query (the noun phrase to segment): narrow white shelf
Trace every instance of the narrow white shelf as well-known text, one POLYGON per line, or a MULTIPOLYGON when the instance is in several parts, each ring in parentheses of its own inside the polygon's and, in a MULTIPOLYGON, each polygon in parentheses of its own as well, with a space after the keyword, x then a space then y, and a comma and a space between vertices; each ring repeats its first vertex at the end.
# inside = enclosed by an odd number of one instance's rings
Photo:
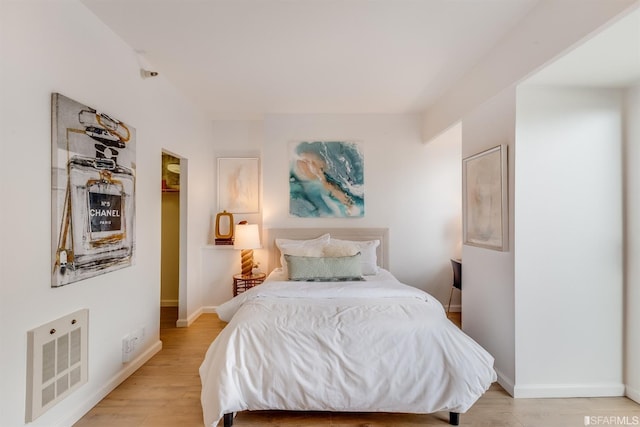
POLYGON ((204 249, 211 250, 216 250, 220 249, 227 250, 234 250, 234 249, 233 245, 206 245, 202 248, 204 249))

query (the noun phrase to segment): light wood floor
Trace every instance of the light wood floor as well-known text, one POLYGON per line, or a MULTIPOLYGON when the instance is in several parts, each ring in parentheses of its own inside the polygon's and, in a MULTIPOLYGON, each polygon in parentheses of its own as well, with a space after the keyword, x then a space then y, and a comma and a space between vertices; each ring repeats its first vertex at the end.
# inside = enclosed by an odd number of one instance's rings
MULTIPOLYGON (((161 338, 164 348, 147 363, 131 376, 76 423, 74 427, 203 427, 200 400, 200 383, 198 369, 208 345, 225 325, 215 314, 203 314, 190 328, 175 328, 175 320, 177 315, 175 309, 163 309, 161 320, 161 338)), ((624 418, 592 419, 602 425, 640 425, 640 406, 627 398, 524 399, 512 399, 499 385, 495 384, 467 413, 461 415, 461 426, 512 427, 560 427, 585 426, 585 417, 627 417, 628 423, 623 424, 624 418)), ((262 426, 277 427, 303 426, 308 427, 374 427, 391 426, 396 427, 441 426, 448 425, 448 412, 424 415, 367 413, 301 413, 266 411, 262 412, 242 412, 235 418, 234 427, 262 426)), ((460 319, 458 313, 451 313, 451 320, 459 325, 460 319)))

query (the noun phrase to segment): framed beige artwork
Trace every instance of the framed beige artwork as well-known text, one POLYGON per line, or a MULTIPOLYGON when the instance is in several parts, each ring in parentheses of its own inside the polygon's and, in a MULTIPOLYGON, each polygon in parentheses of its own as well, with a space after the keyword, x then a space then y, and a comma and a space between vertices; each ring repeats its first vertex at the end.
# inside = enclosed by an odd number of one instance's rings
POLYGON ((259 213, 260 209, 260 189, 259 158, 217 158, 218 194, 218 210, 234 213, 259 213))
POLYGON ((499 251, 508 251, 508 186, 507 163, 507 145, 500 145, 463 159, 462 167, 463 179, 463 244, 499 251))

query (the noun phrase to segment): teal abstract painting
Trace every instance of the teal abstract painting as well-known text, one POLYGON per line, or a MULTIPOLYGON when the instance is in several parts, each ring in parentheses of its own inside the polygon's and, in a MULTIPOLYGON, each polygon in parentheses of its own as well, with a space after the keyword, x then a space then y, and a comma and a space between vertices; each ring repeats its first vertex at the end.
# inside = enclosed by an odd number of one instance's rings
POLYGON ((290 187, 290 203, 289 210, 291 215, 299 217, 364 217, 364 163, 362 151, 357 143, 341 141, 313 141, 295 143, 291 145, 290 171, 289 179, 290 187))

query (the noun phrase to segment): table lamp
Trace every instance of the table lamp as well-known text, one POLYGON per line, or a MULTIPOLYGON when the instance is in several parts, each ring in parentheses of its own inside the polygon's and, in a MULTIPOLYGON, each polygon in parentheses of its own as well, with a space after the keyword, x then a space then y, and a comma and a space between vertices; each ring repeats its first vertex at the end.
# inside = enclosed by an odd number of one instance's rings
POLYGON ((241 275, 251 275, 253 266, 253 249, 261 248, 258 224, 248 224, 245 220, 236 225, 234 245, 234 249, 241 249, 241 275))

